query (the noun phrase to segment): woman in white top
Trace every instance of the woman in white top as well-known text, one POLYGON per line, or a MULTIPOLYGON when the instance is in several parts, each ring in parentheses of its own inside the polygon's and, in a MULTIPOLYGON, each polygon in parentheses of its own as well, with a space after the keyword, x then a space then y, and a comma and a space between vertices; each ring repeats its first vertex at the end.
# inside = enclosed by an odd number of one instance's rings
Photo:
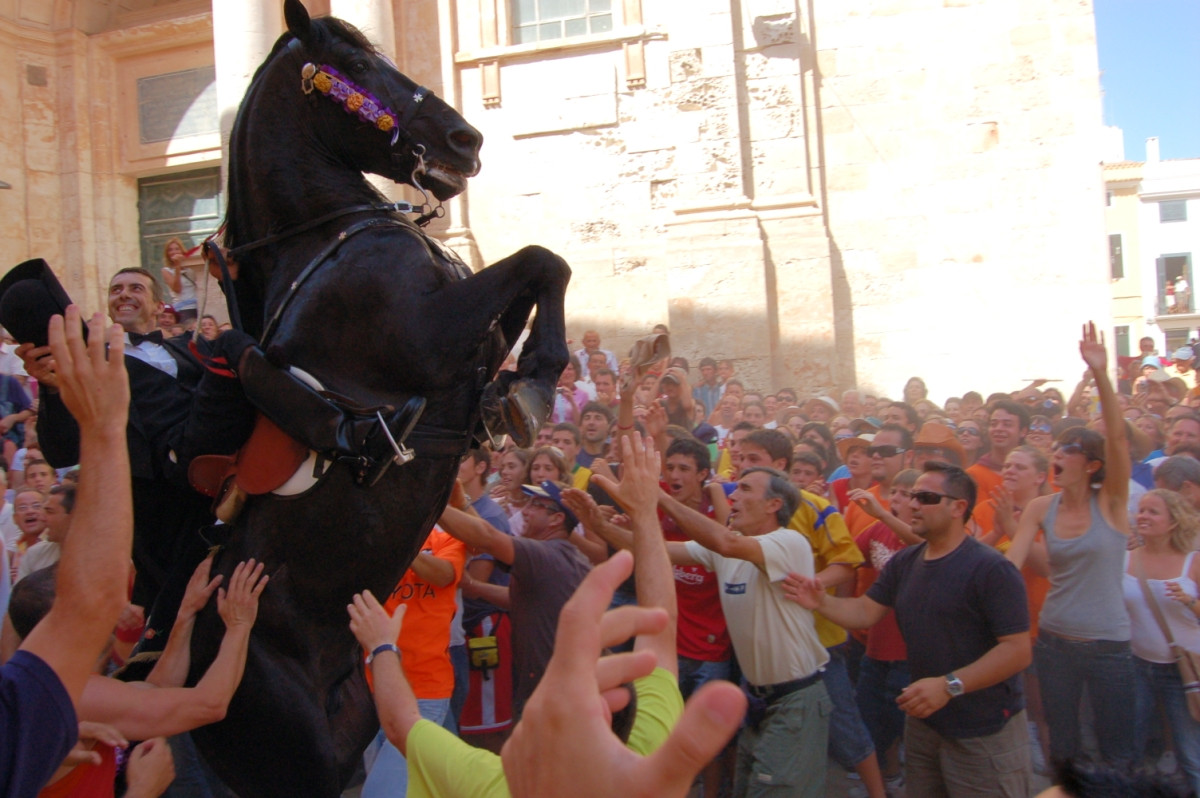
POLYGON ((198 305, 196 289, 196 276, 188 266, 184 265, 187 258, 186 249, 180 238, 171 238, 164 247, 164 265, 162 269, 163 280, 170 290, 173 298, 172 306, 174 307, 179 323, 189 330, 195 327, 198 315, 198 305))
POLYGON ((1145 545, 1131 552, 1123 583, 1123 593, 1131 624, 1131 641, 1136 672, 1135 687, 1136 733, 1139 759, 1148 737, 1156 705, 1160 705, 1170 724, 1176 757, 1187 776, 1190 788, 1200 795, 1200 725, 1189 713, 1181 679, 1173 654, 1139 583, 1139 571, 1143 574, 1177 644, 1189 650, 1200 652, 1200 603, 1196 584, 1200 581, 1200 560, 1192 549, 1200 524, 1200 517, 1180 494, 1161 489, 1148 492, 1141 498, 1137 516, 1137 530, 1145 545))

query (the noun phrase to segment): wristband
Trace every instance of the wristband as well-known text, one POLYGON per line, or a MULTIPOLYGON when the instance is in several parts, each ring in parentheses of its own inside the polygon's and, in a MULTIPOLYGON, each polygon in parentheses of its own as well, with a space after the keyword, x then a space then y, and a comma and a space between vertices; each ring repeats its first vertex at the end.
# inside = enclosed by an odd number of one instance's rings
POLYGON ((396 653, 398 658, 402 655, 397 645, 390 643, 386 643, 378 646, 368 655, 365 661, 366 665, 370 666, 378 654, 389 651, 396 653))
POLYGON ((621 431, 626 431, 634 429, 635 425, 632 424, 627 426, 620 425, 618 424, 616 428, 621 431))

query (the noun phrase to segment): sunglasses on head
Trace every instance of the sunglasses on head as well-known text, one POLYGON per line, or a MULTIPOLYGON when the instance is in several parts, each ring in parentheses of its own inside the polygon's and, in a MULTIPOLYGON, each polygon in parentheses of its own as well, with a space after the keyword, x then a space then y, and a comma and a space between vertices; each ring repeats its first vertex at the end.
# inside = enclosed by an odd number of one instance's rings
POLYGON ((927 506, 937 504, 946 499, 957 500, 961 497, 957 497, 947 494, 943 494, 931 491, 915 491, 911 493, 911 498, 916 500, 919 504, 927 506))
POLYGON ((908 451, 907 449, 892 445, 874 445, 867 447, 868 456, 878 456, 886 459, 908 451))

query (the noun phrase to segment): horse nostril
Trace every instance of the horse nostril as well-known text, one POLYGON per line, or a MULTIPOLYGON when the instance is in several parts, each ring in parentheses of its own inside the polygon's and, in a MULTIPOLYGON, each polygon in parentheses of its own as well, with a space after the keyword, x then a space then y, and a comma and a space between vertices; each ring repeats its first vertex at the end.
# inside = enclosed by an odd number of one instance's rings
POLYGON ((457 151, 473 155, 479 148, 482 142, 482 138, 480 134, 472 129, 468 128, 460 128, 450 132, 448 135, 449 142, 457 151))

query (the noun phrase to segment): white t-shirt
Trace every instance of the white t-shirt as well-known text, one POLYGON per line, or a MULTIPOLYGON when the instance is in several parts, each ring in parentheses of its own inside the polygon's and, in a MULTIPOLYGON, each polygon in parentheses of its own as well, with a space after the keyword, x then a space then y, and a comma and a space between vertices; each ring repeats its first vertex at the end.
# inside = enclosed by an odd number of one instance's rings
POLYGON ((20 530, 15 523, 13 519, 13 507, 10 501, 6 500, 2 509, 0 507, 0 535, 3 539, 3 548, 10 549, 14 547, 16 542, 20 536, 20 530))
POLYGON ((19 562, 17 576, 18 581, 33 572, 50 566, 58 562, 61 555, 61 545, 47 540, 42 540, 29 547, 19 562))
POLYGON ((814 576, 814 559, 811 546, 802 534, 782 528, 773 532, 755 537, 762 547, 766 571, 748 561, 723 557, 693 541, 686 542, 688 554, 700 564, 717 575, 720 600, 734 649, 743 672, 752 685, 762 686, 791 681, 811 675, 828 662, 829 657, 816 632, 813 612, 785 598, 780 584, 789 572, 814 576))

